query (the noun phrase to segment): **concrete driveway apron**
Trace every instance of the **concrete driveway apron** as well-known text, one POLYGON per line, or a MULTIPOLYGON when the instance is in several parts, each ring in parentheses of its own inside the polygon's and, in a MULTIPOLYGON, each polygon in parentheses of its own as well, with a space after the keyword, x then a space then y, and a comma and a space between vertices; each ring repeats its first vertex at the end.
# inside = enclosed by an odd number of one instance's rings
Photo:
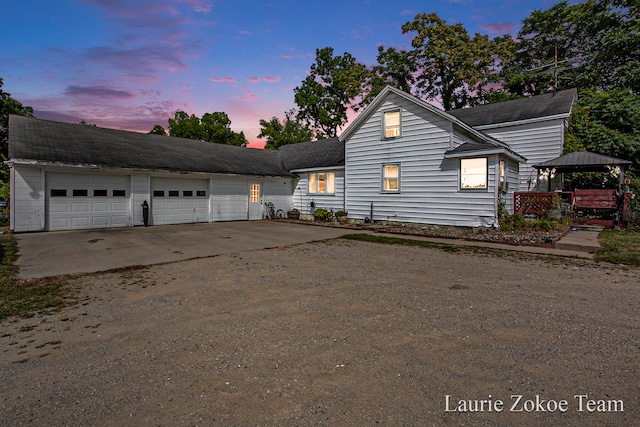
POLYGON ((148 265, 230 253, 286 246, 339 237, 349 231, 343 229, 273 221, 230 222, 125 228, 16 234, 20 253, 17 262, 20 269, 19 278, 45 277, 66 274, 96 272, 139 265, 148 265))

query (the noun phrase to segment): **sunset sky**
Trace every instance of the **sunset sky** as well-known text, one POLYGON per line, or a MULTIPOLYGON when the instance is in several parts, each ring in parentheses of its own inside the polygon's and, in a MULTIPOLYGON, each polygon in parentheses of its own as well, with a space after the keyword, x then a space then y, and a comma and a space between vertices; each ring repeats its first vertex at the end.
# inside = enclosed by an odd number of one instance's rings
POLYGON ((188 0, 45 0, 15 1, 2 0, 0 25, 2 37, 0 76, 4 81, 3 90, 34 110, 37 118, 76 123, 84 120, 102 127, 148 132, 157 123, 167 128, 167 120, 179 109, 200 116, 207 112, 223 111, 229 115, 233 131, 243 131, 251 146, 261 146, 259 120, 284 116, 285 111, 295 106, 293 89, 305 78, 319 48, 333 46, 335 54, 349 53, 366 65, 375 65, 378 45, 410 48, 411 35, 402 35, 401 26, 419 13, 435 12, 449 23, 462 22, 468 32, 492 36, 517 33, 523 19, 535 9, 547 9, 557 1, 503 0, 433 0, 429 1, 327 0, 244 1, 188 0))

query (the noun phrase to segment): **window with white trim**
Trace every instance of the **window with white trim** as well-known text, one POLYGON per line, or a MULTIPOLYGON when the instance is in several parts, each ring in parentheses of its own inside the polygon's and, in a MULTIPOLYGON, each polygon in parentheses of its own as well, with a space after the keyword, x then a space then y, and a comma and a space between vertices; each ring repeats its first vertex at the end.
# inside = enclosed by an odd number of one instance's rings
POLYGON ((487 189, 487 158, 482 158, 460 159, 460 188, 464 190, 483 189, 487 189))
POLYGON ((309 194, 333 194, 335 191, 335 172, 320 172, 316 173, 309 173, 309 194))
POLYGON ((389 165, 383 165, 382 170, 382 192, 399 192, 400 186, 400 168, 399 164, 391 164, 389 165))
POLYGON ((400 115, 400 111, 390 111, 384 113, 383 124, 384 134, 384 138, 396 138, 401 136, 400 115))

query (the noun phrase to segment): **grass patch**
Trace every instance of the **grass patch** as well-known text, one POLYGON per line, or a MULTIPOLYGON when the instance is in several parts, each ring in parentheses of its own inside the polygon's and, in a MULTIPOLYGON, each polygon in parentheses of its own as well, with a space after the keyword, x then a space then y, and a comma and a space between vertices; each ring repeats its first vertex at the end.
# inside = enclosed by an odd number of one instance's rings
POLYGON ((15 264, 17 256, 17 244, 14 236, 10 234, 0 235, 0 320, 12 317, 31 317, 37 313, 56 310, 68 305, 71 292, 62 279, 50 278, 26 281, 21 281, 17 279, 18 269, 15 264))
POLYGON ((446 252, 459 252, 460 248, 456 246, 452 245, 431 242, 422 240, 393 237, 372 235, 368 234, 348 234, 340 237, 342 238, 352 240, 366 241, 368 242, 390 244, 398 244, 408 246, 414 246, 432 248, 440 249, 446 252))
POLYGON ((596 257, 599 261, 603 261, 634 266, 640 266, 640 232, 604 230, 599 235, 601 245, 601 249, 597 252, 596 257))

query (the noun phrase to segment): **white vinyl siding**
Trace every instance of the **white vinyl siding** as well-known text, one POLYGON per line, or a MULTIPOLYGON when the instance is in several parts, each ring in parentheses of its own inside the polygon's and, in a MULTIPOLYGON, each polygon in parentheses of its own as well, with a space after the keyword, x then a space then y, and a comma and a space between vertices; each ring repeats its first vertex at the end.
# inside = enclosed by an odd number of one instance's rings
POLYGON ((309 177, 318 172, 299 172, 300 177, 294 190, 292 200, 292 206, 304 214, 310 214, 313 210, 311 206, 312 201, 315 207, 336 211, 345 209, 344 202, 345 174, 344 170, 337 169, 330 171, 326 170, 324 173, 332 173, 334 177, 333 193, 309 193, 309 187, 313 188, 309 182, 309 177))
POLYGON ((453 133, 451 121, 391 92, 376 110, 346 140, 346 208, 349 212, 350 217, 362 219, 370 216, 373 201, 373 220, 378 221, 386 220, 460 226, 494 226, 496 214, 495 183, 496 179, 497 155, 488 156, 488 190, 481 192, 462 192, 459 188, 459 159, 444 159, 445 152, 452 148, 453 141, 463 142, 469 137, 453 133), (401 164, 401 193, 385 193, 380 191, 380 167, 385 164, 401 164), (400 109, 401 113, 402 139, 382 139, 379 131, 382 111, 391 111, 400 109))
POLYGON ((14 165, 11 170, 10 212, 10 228, 16 232, 41 231, 45 229, 45 221, 44 173, 40 168, 20 165, 14 165))
MULTIPOLYGON (((481 127, 483 133, 488 135, 508 144, 511 150, 521 155, 527 159, 526 163, 520 164, 519 181, 519 188, 514 191, 523 191, 534 190, 536 182, 536 171, 532 166, 561 156, 563 152, 564 131, 565 123, 564 119, 542 120, 534 123, 492 128, 488 126, 481 127)), ((546 182, 543 182, 537 187, 546 192, 546 182)))

